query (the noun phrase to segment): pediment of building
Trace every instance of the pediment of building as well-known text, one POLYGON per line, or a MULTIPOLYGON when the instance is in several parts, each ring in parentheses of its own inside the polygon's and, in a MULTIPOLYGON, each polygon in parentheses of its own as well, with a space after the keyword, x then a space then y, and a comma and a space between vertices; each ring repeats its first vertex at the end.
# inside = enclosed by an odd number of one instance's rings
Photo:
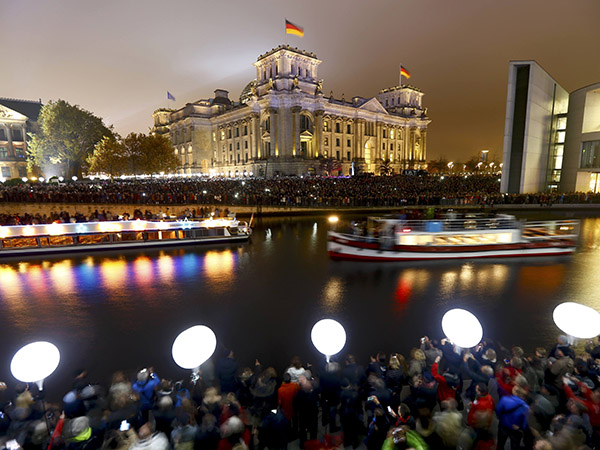
POLYGON ((372 98, 366 102, 357 109, 360 109, 365 110, 373 112, 380 113, 389 114, 388 112, 381 104, 376 98, 372 98))
POLYGON ((27 117, 18 112, 6 107, 2 105, 0 105, 0 120, 4 119, 19 120, 26 121, 27 117))
POLYGON ((306 130, 299 135, 302 137, 307 137, 312 138, 313 136, 313 134, 307 130, 306 130))

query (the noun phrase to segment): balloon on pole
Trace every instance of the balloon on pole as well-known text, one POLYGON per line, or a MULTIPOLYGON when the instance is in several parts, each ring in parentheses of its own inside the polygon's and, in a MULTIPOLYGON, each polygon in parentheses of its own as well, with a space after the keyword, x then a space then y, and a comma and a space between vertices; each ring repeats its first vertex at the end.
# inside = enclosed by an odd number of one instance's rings
POLYGON ((36 382, 41 391, 43 388, 43 381, 56 370, 60 361, 60 353, 58 349, 54 344, 44 341, 38 341, 26 345, 16 352, 11 361, 10 368, 12 375, 18 380, 24 382, 36 382))
POLYGON ((574 302, 565 302, 557 306, 553 312, 553 320, 557 327, 567 334, 575 338, 584 339, 589 339, 600 335, 600 313, 593 308, 574 302))
POLYGON ((471 348, 479 344, 483 336, 483 329, 477 317, 470 312, 463 309, 456 308, 450 310, 445 313, 442 319, 442 329, 447 338, 455 345, 462 348, 471 348))
POLYGON ((327 362, 329 362, 330 357, 340 352, 344 347, 346 340, 346 333, 344 327, 337 321, 330 319, 322 319, 313 326, 311 333, 311 340, 318 351, 326 356, 327 362))

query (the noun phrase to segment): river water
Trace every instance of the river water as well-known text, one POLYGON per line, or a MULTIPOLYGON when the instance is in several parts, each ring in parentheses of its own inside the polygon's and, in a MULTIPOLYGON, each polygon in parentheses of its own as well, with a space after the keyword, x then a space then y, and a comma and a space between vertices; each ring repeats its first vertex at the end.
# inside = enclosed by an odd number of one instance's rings
POLYGON ((178 379, 188 374, 171 360, 171 344, 179 332, 190 326, 203 323, 214 329, 220 346, 233 350, 241 365, 253 365, 255 358, 282 371, 294 354, 315 363, 320 357, 309 341, 312 324, 324 317, 335 318, 345 326, 348 338, 345 349, 364 362, 378 351, 407 353, 424 334, 443 338, 439 320, 447 309, 463 306, 479 317, 486 335, 508 346, 520 344, 528 351, 540 345, 551 346, 559 332, 551 318, 553 307, 564 301, 576 301, 600 310, 600 218, 583 218, 580 250, 573 256, 466 262, 389 263, 385 264, 329 261, 326 251, 326 235, 329 225, 325 217, 264 219, 256 223, 250 244, 179 250, 133 251, 5 262, 0 264, 0 327, 3 336, 0 351, 0 379, 12 384, 9 366, 12 355, 23 345, 34 340, 49 340, 61 349, 61 365, 46 383, 56 392, 65 393, 76 368, 87 368, 93 381, 108 383, 115 369, 133 370, 153 365, 159 375, 178 379))

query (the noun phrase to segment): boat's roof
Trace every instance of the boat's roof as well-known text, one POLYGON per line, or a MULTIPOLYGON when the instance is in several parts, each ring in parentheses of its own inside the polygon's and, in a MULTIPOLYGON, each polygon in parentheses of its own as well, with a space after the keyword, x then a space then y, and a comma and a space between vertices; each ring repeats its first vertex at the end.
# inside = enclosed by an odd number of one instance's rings
POLYGON ((30 237, 71 235, 95 233, 104 233, 128 231, 155 231, 186 230, 200 228, 212 228, 225 227, 237 224, 234 219, 224 218, 213 219, 213 218, 200 221, 191 221, 185 220, 166 222, 168 221, 147 221, 143 220, 123 221, 84 222, 72 223, 59 223, 28 225, 0 226, 0 239, 15 237, 30 237))

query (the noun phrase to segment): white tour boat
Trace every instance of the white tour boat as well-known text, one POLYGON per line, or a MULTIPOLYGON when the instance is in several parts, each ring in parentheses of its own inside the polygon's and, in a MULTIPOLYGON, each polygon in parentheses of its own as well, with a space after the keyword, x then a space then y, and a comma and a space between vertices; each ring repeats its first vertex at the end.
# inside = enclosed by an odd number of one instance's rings
POLYGON ((143 220, 39 224, 31 225, 0 226, 0 257, 36 255, 47 255, 71 252, 82 252, 153 247, 178 247, 190 245, 244 242, 248 240, 252 232, 250 225, 232 218, 213 218, 197 221, 182 220, 178 221, 147 221, 143 220))
POLYGON ((499 215, 492 218, 476 218, 428 220, 402 220, 390 218, 369 218, 369 225, 366 237, 357 227, 351 234, 332 231, 328 232, 328 253, 333 260, 377 261, 406 261, 513 257, 563 255, 573 253, 576 249, 579 232, 579 222, 575 220, 561 220, 521 222, 511 215, 499 215))

